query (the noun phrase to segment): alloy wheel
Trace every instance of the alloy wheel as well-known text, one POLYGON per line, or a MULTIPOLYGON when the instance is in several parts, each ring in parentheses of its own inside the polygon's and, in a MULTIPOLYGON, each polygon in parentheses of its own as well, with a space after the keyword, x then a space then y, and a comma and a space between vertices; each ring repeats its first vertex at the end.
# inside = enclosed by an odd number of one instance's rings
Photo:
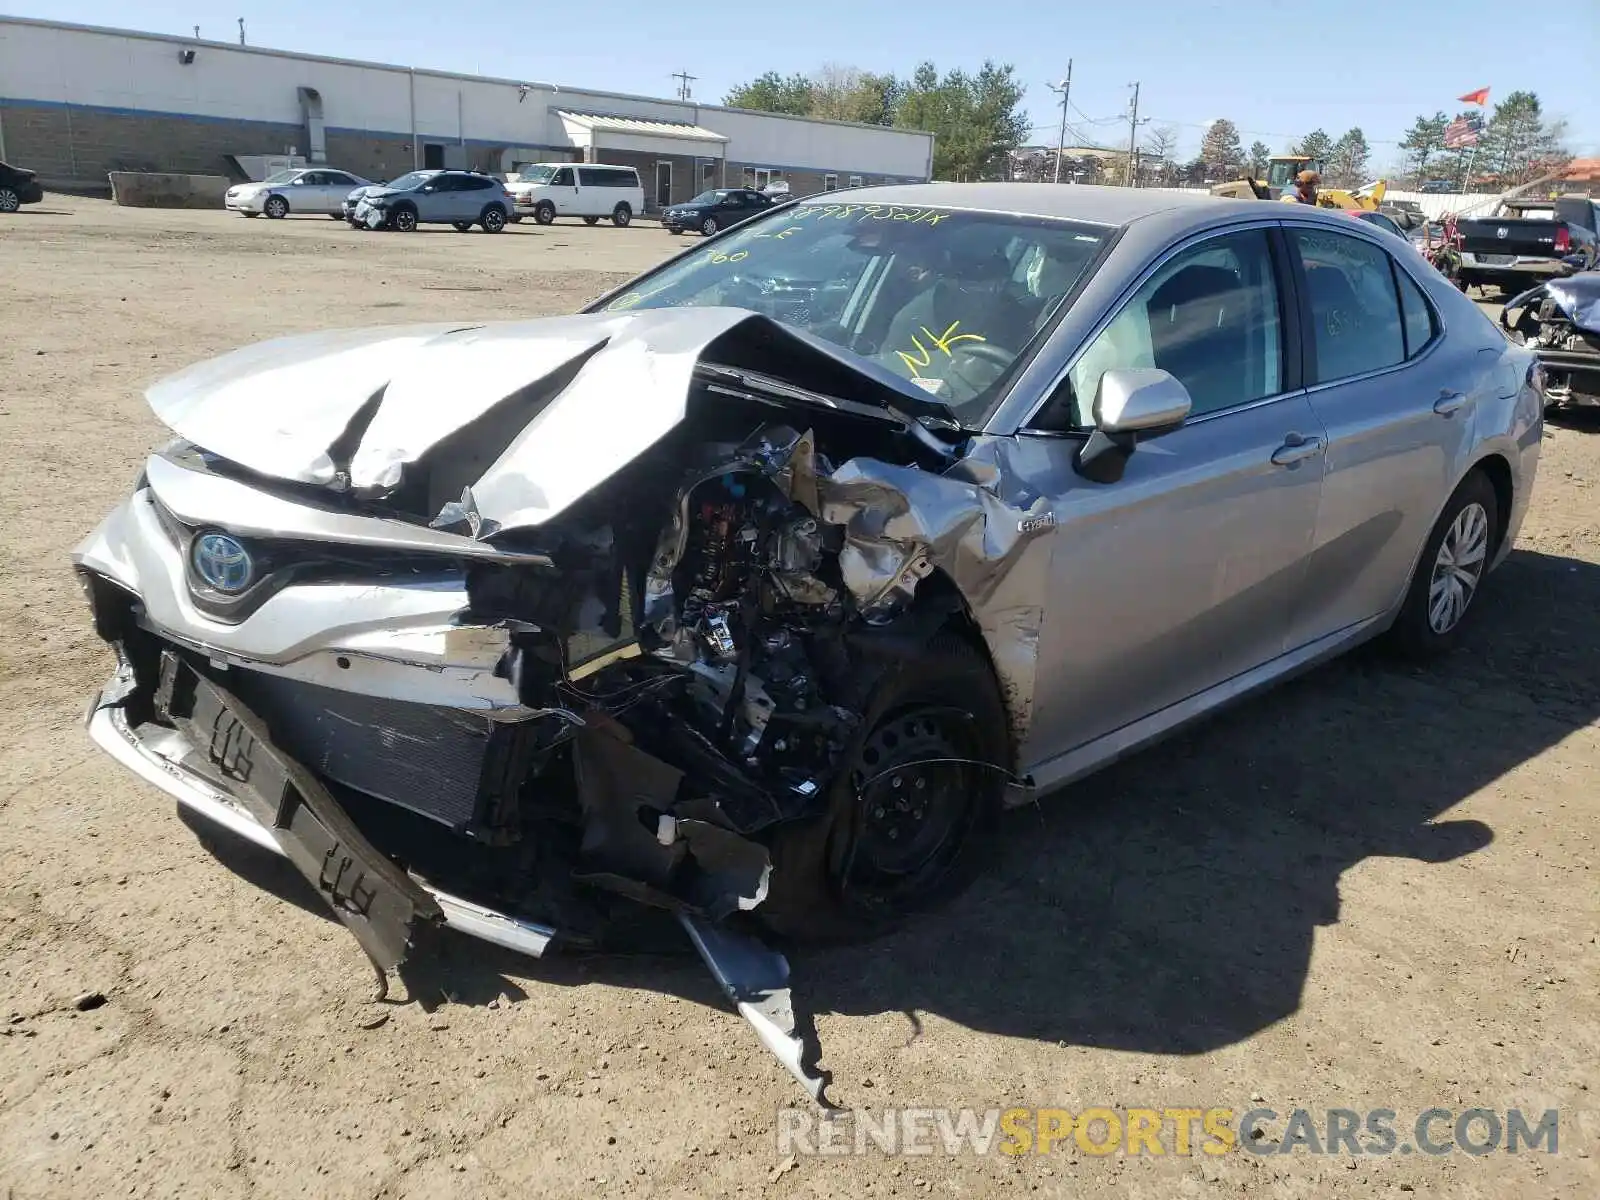
POLYGON ((1441 541, 1430 581, 1428 608, 1429 626, 1435 634, 1443 635, 1451 631, 1464 616, 1486 567, 1489 541, 1489 519, 1483 505, 1473 502, 1463 507, 1441 541))

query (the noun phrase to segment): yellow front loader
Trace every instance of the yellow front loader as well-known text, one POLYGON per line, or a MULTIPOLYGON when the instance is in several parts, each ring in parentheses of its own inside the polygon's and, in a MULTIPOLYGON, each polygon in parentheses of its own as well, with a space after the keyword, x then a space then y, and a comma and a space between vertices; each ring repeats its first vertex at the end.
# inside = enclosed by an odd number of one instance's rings
MULTIPOLYGON (((1301 155, 1285 155, 1268 158, 1266 179, 1258 180, 1249 176, 1211 187, 1211 195, 1245 199, 1282 200, 1293 195, 1293 180, 1301 170, 1311 170, 1323 175, 1325 165, 1321 160, 1301 155)), ((1386 192, 1386 181, 1381 181, 1354 192, 1344 189, 1318 187, 1318 206, 1345 211, 1356 210, 1374 211, 1378 209, 1386 192)))

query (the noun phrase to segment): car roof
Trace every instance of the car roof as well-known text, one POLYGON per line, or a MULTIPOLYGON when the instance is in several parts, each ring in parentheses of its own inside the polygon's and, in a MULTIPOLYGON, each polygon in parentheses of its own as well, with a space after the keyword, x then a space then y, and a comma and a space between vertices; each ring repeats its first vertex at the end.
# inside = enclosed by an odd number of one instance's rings
POLYGON ((950 207, 968 210, 1083 221, 1120 227, 1147 216, 1190 207, 1216 215, 1222 207, 1259 205, 1260 201, 1229 200, 1203 193, 1071 184, 999 182, 995 183, 936 183, 874 186, 848 189, 849 203, 950 207))

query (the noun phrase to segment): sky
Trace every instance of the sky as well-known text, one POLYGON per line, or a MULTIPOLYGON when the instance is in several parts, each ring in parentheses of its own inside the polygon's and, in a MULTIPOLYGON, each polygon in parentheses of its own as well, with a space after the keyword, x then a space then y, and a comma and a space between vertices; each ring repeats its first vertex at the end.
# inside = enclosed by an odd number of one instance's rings
POLYGON ((1378 171, 1400 162, 1399 141, 1418 114, 1460 110, 1456 97, 1487 85, 1492 103, 1518 89, 1537 92, 1548 115, 1567 120, 1569 149, 1581 156, 1600 155, 1600 95, 1591 84, 1600 54, 1600 3, 1581 0, 1545 15, 1498 0, 1457 0, 1437 6, 1318 4, 1297 0, 1149 0, 1118 4, 1052 4, 1045 0, 763 0, 727 6, 682 2, 619 5, 524 3, 477 4, 390 0, 378 5, 307 0, 71 0, 0 0, 7 14, 150 31, 236 41, 241 15, 253 45, 405 65, 651 95, 675 95, 674 71, 692 74, 694 98, 719 104, 730 88, 767 70, 809 73, 828 63, 907 75, 923 59, 943 69, 979 66, 985 57, 1015 66, 1038 144, 1053 144, 1059 132, 1060 98, 1051 88, 1072 65, 1068 142, 1126 145, 1130 84, 1140 82, 1141 137, 1157 124, 1177 127, 1184 156, 1194 153, 1205 124, 1220 117, 1235 121, 1245 146, 1260 139, 1275 153, 1315 127, 1336 137, 1354 125, 1364 130, 1378 171))

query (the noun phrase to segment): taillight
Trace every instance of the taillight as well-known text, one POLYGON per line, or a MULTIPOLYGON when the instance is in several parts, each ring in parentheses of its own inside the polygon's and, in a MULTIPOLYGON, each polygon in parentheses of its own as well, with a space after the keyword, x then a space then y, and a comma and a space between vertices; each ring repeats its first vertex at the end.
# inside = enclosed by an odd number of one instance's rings
POLYGON ((1565 225, 1558 225, 1555 232, 1554 251, 1558 254, 1564 254, 1570 251, 1571 245, 1570 233, 1565 225))

